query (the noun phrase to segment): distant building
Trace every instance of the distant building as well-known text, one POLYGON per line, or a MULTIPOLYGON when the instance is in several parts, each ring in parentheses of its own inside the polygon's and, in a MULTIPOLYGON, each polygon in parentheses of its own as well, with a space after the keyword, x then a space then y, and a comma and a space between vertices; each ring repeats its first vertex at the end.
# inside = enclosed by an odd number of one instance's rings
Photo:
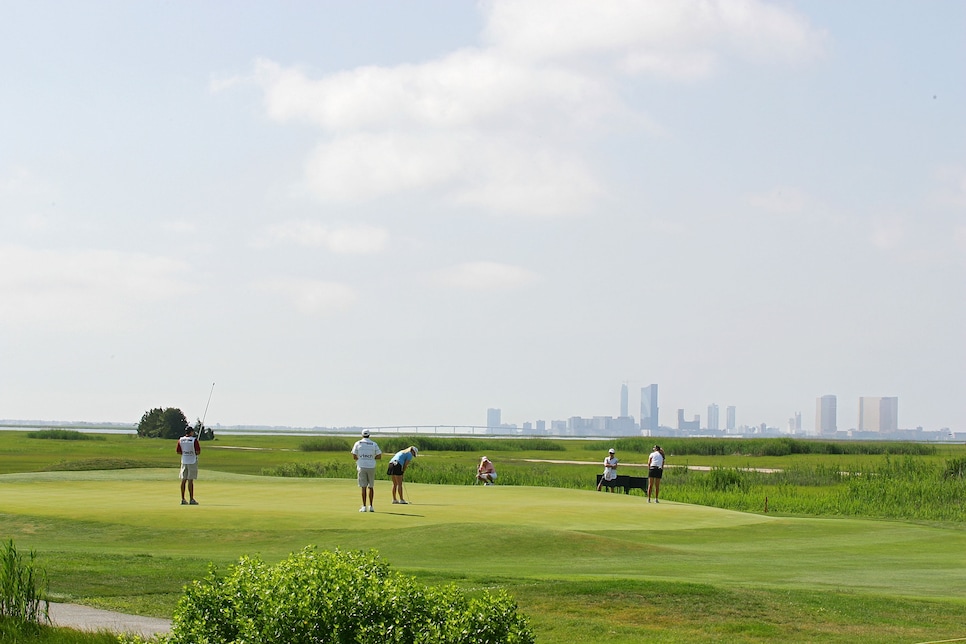
POLYGON ((684 409, 677 409, 678 425, 678 430, 687 431, 697 431, 701 429, 700 420, 700 415, 695 415, 691 421, 686 421, 684 415, 684 409))
POLYGON ((620 404, 620 417, 628 417, 628 387, 626 383, 621 385, 620 404))
POLYGON ((795 412, 794 417, 788 419, 788 433, 792 434, 796 434, 801 432, 802 428, 802 416, 801 412, 795 412))
POLYGON ((707 429, 712 430, 719 430, 719 406, 715 403, 711 403, 708 407, 707 429))
POLYGON ((835 395, 824 395, 817 399, 816 408, 816 418, 815 429, 817 434, 830 434, 837 431, 837 399, 835 395))
POLYGON ((641 389, 641 403, 640 426, 641 430, 648 430, 655 431, 659 429, 658 384, 651 384, 641 389))
POLYGON ((536 423, 536 430, 538 433, 542 433, 546 432, 546 421, 544 420, 537 420, 536 423))
POLYGON ((729 432, 734 432, 736 429, 736 410, 735 406, 728 406, 726 409, 726 430, 729 432))
POLYGON ((859 416, 858 431, 864 431, 893 432, 898 430, 898 397, 859 397, 859 416))
POLYGON ((489 408, 487 411, 487 429, 497 429, 501 427, 501 409, 497 408, 489 408))

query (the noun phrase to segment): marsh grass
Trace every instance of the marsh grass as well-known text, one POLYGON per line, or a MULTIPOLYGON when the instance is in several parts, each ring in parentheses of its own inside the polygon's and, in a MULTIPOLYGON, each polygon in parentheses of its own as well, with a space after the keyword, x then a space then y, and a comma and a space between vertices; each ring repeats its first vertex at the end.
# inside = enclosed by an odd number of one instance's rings
POLYGON ((309 452, 347 452, 351 450, 351 445, 348 440, 338 437, 319 437, 301 442, 298 447, 300 451, 309 452))
POLYGON ((18 551, 11 539, 0 547, 0 617, 22 625, 49 623, 49 603, 45 598, 48 588, 46 572, 36 564, 36 553, 31 550, 25 555, 18 551))
POLYGON ((36 439, 70 440, 83 441, 102 441, 106 440, 104 436, 95 434, 83 433, 75 430, 63 429, 51 429, 45 430, 35 431, 27 433, 27 438, 36 439))
POLYGON ((130 469, 139 468, 154 468, 158 466, 156 463, 129 459, 115 458, 92 458, 94 459, 72 460, 66 460, 51 464, 44 467, 42 471, 85 471, 108 470, 130 469))

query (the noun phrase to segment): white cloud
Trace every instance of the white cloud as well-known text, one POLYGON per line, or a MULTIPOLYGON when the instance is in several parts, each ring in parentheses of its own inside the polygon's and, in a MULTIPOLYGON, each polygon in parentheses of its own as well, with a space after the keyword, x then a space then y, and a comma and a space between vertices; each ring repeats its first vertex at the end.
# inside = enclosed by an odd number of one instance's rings
POLYGON ((387 247, 390 235, 386 228, 364 225, 329 227, 316 222, 304 220, 300 221, 291 221, 268 227, 258 245, 273 244, 291 244, 309 247, 324 248, 336 254, 372 254, 382 252, 387 247))
POLYGON ((513 289, 528 286, 540 280, 539 275, 525 268, 501 263, 481 261, 463 263, 437 272, 435 276, 438 283, 448 286, 467 290, 488 291, 513 289))
MULTIPOLYGON (((325 201, 354 202, 415 191, 430 191, 445 202, 497 212, 547 216, 589 211, 603 191, 603 182, 582 159, 609 129, 654 131, 648 118, 631 110, 620 98, 619 73, 648 73, 693 80, 710 74, 722 54, 737 54, 763 61, 806 59, 821 50, 823 38, 799 14, 755 0, 655 0, 602 0, 592 3, 574 0, 496 0, 483 4, 485 47, 459 49, 429 61, 385 67, 363 66, 313 79, 300 69, 262 58, 255 62, 252 81, 262 89, 268 117, 279 122, 302 121, 319 126, 322 140, 306 160, 305 174, 308 191, 325 201)), ((213 90, 238 83, 236 78, 212 84, 213 90)))
POLYGON ((809 59, 823 51, 825 35, 811 28, 806 19, 782 7, 754 0, 600 0, 590 3, 580 0, 492 0, 483 5, 487 17, 486 38, 495 47, 529 60, 567 60, 595 58, 612 61, 615 67, 630 72, 652 72, 689 79, 709 73, 722 52, 732 51, 759 61, 809 59))
POLYGON ((357 299, 356 293, 351 287, 340 283, 306 279, 277 278, 257 281, 252 285, 260 291, 281 296, 288 301, 298 311, 308 314, 321 314, 344 311, 352 307, 357 299))
POLYGON ((508 119, 529 113, 525 106, 542 105, 560 110, 572 110, 592 99, 599 101, 611 94, 596 79, 561 68, 533 68, 503 57, 498 51, 465 49, 432 61, 388 67, 362 67, 330 75, 318 80, 309 79, 301 70, 284 68, 272 61, 261 59, 255 63, 255 80, 264 89, 267 114, 277 121, 306 120, 332 132, 406 127, 451 129, 490 123, 504 125, 508 119))
POLYGON ((0 248, 0 298, 5 304, 0 310, 0 321, 12 324, 28 324, 44 322, 76 328, 88 325, 98 327, 109 326, 127 313, 132 304, 167 301, 197 290, 186 279, 188 266, 180 260, 134 253, 93 250, 63 252, 8 246, 0 248))

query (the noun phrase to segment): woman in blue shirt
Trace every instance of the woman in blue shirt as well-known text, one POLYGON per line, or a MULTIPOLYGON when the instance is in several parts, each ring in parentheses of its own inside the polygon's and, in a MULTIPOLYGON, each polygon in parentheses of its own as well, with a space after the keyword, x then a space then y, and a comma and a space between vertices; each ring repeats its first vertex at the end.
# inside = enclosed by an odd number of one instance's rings
POLYGON ((390 461, 387 473, 392 479, 393 486, 392 488, 393 504, 408 504, 403 495, 403 479, 405 471, 409 464, 418 454, 418 449, 414 445, 400 451, 395 454, 390 461), (398 501, 397 498, 397 490, 398 492, 398 501))

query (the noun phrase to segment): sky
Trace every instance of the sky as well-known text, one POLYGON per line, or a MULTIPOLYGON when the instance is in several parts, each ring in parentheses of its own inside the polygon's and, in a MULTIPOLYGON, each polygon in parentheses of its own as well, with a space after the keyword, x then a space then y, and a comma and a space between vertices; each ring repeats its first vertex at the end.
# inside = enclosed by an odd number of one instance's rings
POLYGON ((619 415, 621 384, 629 386, 631 415, 639 416, 640 387, 658 383, 662 424, 675 425, 677 409, 706 418, 708 404, 736 407, 738 424, 784 427, 797 411, 810 431, 818 396, 837 395, 839 429, 856 427, 859 396, 898 396, 900 428, 966 430, 966 5, 958 0, 593 0, 189 2, 39 1, 0 4, 0 419, 136 423, 149 408, 175 407, 212 425, 328 426, 485 425, 487 407, 501 408, 504 423, 619 415))

